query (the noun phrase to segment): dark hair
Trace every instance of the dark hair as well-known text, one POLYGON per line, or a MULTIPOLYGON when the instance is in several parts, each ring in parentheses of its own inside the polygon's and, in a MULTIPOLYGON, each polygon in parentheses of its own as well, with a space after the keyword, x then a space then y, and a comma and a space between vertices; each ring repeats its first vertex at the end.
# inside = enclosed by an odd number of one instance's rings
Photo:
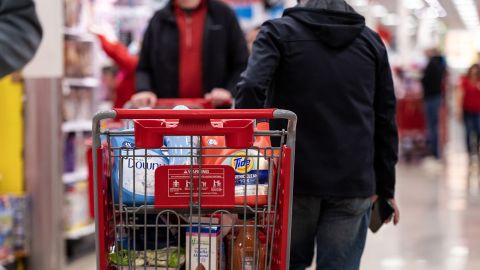
POLYGON ((468 79, 471 79, 473 75, 472 73, 473 73, 476 68, 477 70, 476 72, 477 78, 480 74, 480 65, 478 64, 473 64, 468 70, 466 75, 468 79))

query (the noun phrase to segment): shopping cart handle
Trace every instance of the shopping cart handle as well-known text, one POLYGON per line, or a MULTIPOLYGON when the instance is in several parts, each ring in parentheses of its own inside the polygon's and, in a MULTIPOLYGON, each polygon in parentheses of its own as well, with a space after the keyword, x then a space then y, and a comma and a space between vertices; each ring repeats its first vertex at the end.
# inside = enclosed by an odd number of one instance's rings
POLYGON ((274 113, 276 109, 239 109, 235 110, 227 109, 205 109, 183 110, 175 110, 157 109, 149 110, 139 109, 141 110, 133 109, 113 109, 116 113, 116 120, 129 119, 170 119, 189 120, 212 119, 274 119, 274 113))

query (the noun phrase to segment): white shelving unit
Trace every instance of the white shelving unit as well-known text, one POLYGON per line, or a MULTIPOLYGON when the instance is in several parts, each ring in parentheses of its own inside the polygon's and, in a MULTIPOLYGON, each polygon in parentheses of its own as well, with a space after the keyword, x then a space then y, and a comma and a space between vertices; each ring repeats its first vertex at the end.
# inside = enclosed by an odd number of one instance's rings
POLYGON ((94 232, 95 234, 95 224, 93 223, 88 225, 87 225, 77 229, 66 231, 64 235, 65 239, 70 240, 77 240, 82 238, 93 234, 94 232))
POLYGON ((69 173, 65 173, 62 178, 64 184, 72 184, 81 181, 86 181, 88 177, 88 172, 87 168, 81 168, 76 171, 69 173))
POLYGON ((77 132, 91 132, 92 130, 92 120, 86 119, 82 120, 76 120, 64 122, 62 125, 62 132, 66 133, 77 132))
POLYGON ((85 215, 85 211, 77 211, 79 207, 89 208, 88 196, 84 193, 88 177, 88 171, 86 161, 84 142, 91 136, 89 134, 92 130, 92 121, 93 115, 98 109, 100 103, 101 71, 98 58, 100 54, 100 47, 96 36, 88 31, 88 27, 92 22, 92 1, 87 0, 69 1, 64 0, 66 4, 78 5, 78 18, 69 21, 68 14, 72 15, 75 8, 70 7, 70 13, 65 12, 65 24, 63 30, 65 45, 65 75, 61 83, 64 100, 63 104, 64 116, 64 121, 61 125, 64 151, 64 159, 69 158, 75 161, 69 161, 65 164, 74 164, 73 172, 63 173, 61 177, 64 193, 64 217, 65 227, 76 228, 63 231, 63 235, 68 250, 82 243, 74 241, 94 235, 95 227, 90 217, 85 215), (89 224, 84 226, 81 224, 89 224))
POLYGON ((65 87, 76 87, 91 88, 95 88, 99 87, 100 83, 97 77, 85 77, 83 78, 64 78, 63 81, 65 87))

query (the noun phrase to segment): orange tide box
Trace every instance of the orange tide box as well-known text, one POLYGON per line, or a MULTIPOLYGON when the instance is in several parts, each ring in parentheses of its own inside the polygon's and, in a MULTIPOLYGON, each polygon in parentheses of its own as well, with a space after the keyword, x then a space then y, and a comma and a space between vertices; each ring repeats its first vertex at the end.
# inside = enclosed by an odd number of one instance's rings
MULTIPOLYGON (((256 136, 254 146, 260 149, 232 149, 226 148, 225 136, 202 136, 203 157, 203 164, 208 165, 227 165, 232 167, 235 172, 235 204, 239 205, 246 204, 251 206, 260 205, 258 206, 266 205, 268 200, 269 184, 269 168, 270 164, 265 155, 268 151, 263 150, 271 146, 270 138, 267 136, 256 136)), ((256 130, 269 130, 269 123, 259 123, 256 130)))

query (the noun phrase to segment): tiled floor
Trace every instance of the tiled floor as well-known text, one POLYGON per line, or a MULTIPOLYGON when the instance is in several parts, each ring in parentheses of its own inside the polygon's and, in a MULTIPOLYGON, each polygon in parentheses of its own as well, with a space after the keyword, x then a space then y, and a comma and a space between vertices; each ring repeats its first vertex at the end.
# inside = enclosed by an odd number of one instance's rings
MULTIPOLYGON (((413 165, 401 164, 398 168, 398 199, 401 210, 401 223, 398 227, 388 226, 383 228, 378 234, 369 236, 362 264, 362 270, 480 270, 480 200, 479 175, 475 174, 468 176, 467 171, 467 162, 461 142, 460 135, 456 134, 453 141, 448 147, 446 166, 441 167, 426 163, 413 165)), ((95 259, 93 255, 77 261, 69 266, 67 270, 79 270, 94 269, 95 259)), ((458 129, 455 125, 451 128, 458 129)))

